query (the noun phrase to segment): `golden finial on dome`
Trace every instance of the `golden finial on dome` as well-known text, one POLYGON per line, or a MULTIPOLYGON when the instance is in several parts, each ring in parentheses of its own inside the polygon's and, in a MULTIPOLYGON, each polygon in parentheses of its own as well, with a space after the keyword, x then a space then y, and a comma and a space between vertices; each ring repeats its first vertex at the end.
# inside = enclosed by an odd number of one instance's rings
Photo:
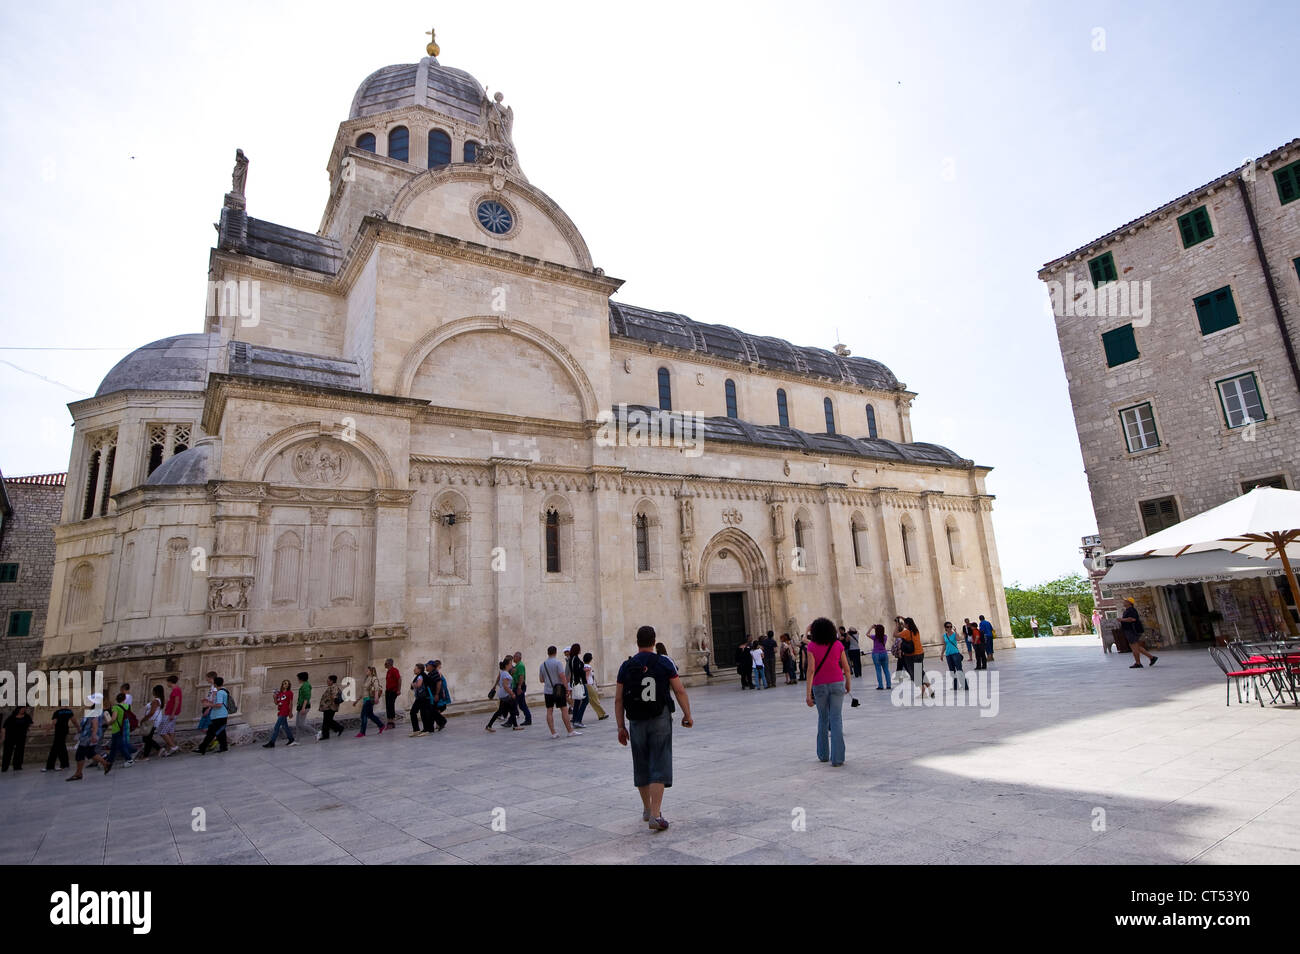
POLYGON ((431 29, 430 31, 425 31, 427 35, 430 35, 431 41, 427 44, 426 49, 429 56, 436 57, 440 54, 440 49, 436 42, 435 29, 431 29))

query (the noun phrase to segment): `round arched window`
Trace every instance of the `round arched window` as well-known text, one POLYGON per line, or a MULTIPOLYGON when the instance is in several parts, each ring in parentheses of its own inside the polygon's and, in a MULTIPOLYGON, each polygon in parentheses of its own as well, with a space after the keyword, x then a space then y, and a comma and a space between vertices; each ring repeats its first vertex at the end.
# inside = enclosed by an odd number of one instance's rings
POLYGON ((512 213, 502 204, 494 200, 484 200, 477 206, 477 217, 480 224, 488 231, 494 234, 503 235, 509 232, 512 228, 514 223, 512 213))

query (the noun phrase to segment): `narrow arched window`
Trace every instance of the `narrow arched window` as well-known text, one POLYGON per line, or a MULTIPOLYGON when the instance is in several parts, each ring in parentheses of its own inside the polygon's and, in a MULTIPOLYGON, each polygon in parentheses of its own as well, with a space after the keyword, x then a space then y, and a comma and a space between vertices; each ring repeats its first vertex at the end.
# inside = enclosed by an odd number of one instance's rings
POLYGON ((866 414, 868 426, 868 437, 875 440, 878 436, 875 412, 873 406, 869 404, 866 407, 866 414))
POLYGON ((100 450, 94 450, 89 457, 87 467, 87 478, 82 517, 87 520, 94 515, 101 458, 100 450))
POLYGON ((464 145, 463 152, 463 160, 467 163, 473 163, 477 161, 478 148, 479 144, 472 140, 467 140, 464 145))
POLYGON ((439 129, 431 129, 428 135, 428 157, 427 164, 429 169, 449 164, 451 162, 452 150, 451 140, 447 133, 439 129))
POLYGON ((658 371, 658 383, 659 405, 660 410, 667 411, 672 411, 671 387, 670 375, 668 369, 661 367, 658 371))
POLYGON ((388 157, 402 161, 408 161, 409 153, 409 132, 405 126, 397 126, 388 132, 388 157))
POLYGON ((545 527, 546 573, 557 573, 561 572, 560 559, 560 535, 559 516, 558 512, 552 509, 547 511, 545 527))
POLYGON ((777 398, 778 420, 780 426, 785 427, 790 427, 786 392, 782 389, 777 389, 777 398))
POLYGON ((637 568, 638 572, 646 572, 650 571, 649 533, 648 516, 644 512, 636 515, 635 529, 636 545, 637 568))
POLYGON ((855 567, 861 567, 864 565, 862 555, 860 537, 862 530, 854 519, 851 523, 851 535, 855 567))
POLYGON ((905 565, 910 566, 914 566, 913 542, 911 529, 905 522, 901 527, 902 540, 905 565))
POLYGON ((796 547, 802 550, 804 547, 804 539, 803 524, 800 519, 796 519, 793 524, 795 543, 796 547))
POLYGON ((827 434, 836 434, 835 428, 834 413, 831 399, 828 397, 824 399, 824 414, 827 434))
POLYGON ((370 133, 363 133, 356 141, 356 147, 362 150, 374 153, 376 152, 376 140, 374 134, 370 133))
POLYGON ((957 526, 949 526, 946 530, 946 535, 950 558, 950 564, 953 566, 962 566, 962 560, 960 536, 957 526))
POLYGON ((736 390, 735 384, 733 380, 727 379, 725 383, 726 411, 727 417, 734 419, 738 417, 736 390))

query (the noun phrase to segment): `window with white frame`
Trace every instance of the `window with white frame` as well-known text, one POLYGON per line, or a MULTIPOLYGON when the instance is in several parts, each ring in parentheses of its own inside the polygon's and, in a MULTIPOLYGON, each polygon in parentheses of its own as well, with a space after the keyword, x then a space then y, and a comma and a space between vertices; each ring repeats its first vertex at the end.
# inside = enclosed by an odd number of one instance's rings
POLYGON ((1254 373, 1252 372, 1216 382, 1227 427, 1234 428, 1262 421, 1266 419, 1254 373))
POLYGON ((1158 447, 1160 443, 1155 423, 1151 404, 1148 402, 1123 409, 1120 412, 1128 452, 1134 452, 1158 447))

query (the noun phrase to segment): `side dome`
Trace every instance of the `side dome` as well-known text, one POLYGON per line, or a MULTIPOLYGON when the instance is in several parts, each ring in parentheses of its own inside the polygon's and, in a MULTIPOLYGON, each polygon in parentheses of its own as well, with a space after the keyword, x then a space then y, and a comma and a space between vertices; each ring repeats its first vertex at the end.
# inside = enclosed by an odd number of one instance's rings
POLYGON ((144 483, 148 486, 172 486, 205 485, 210 475, 211 449, 211 440, 205 440, 186 450, 167 459, 152 472, 144 483))
POLYGON ((210 358, 220 346, 219 333, 194 333, 175 336, 155 341, 134 350, 115 365, 102 381, 96 392, 96 397, 124 390, 185 391, 203 391, 206 382, 210 358))
POLYGON ((355 119, 409 106, 423 106, 437 111, 452 118, 475 124, 482 124, 485 92, 476 79, 462 70, 441 66, 435 57, 425 57, 417 63, 392 65, 381 69, 367 77, 358 88, 351 105, 348 119, 355 119))

